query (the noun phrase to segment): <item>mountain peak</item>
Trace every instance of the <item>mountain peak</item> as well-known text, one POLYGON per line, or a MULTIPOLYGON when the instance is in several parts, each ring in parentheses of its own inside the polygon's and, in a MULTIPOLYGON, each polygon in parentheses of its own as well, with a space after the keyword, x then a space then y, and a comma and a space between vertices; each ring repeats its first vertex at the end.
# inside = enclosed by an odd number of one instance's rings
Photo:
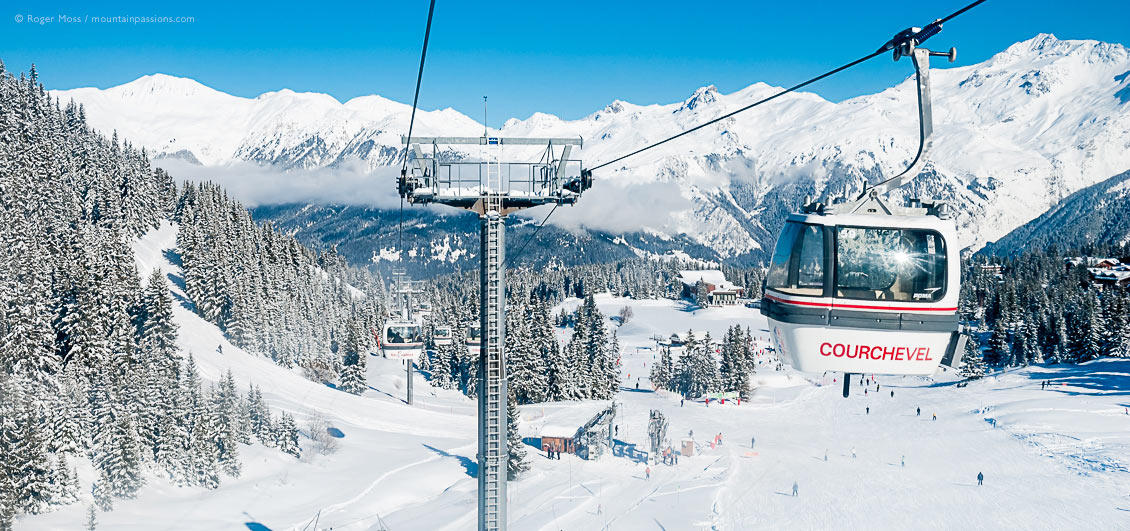
POLYGON ((1110 43, 1094 40, 1078 40, 1060 39, 1050 33, 1040 33, 1031 38, 1014 44, 993 58, 1005 57, 1011 60, 1036 56, 1049 57, 1086 56, 1091 60, 1097 59, 1101 61, 1118 61, 1125 60, 1130 54, 1125 46, 1115 43, 1110 43))
POLYGON ((716 102, 719 92, 715 85, 710 85, 696 89, 692 96, 683 102, 683 104, 675 111, 676 113, 685 110, 695 110, 699 105, 710 104, 716 102))
POLYGON ((122 96, 186 97, 190 97, 210 93, 221 94, 220 92, 206 86, 191 78, 179 77, 161 73, 156 73, 140 77, 133 81, 106 90, 116 92, 122 96))

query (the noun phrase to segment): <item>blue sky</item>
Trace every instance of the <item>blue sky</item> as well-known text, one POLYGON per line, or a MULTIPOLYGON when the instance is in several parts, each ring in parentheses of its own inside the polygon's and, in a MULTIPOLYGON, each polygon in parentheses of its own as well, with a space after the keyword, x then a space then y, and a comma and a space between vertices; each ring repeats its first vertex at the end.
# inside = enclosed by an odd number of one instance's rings
MULTIPOLYGON (((425 109, 452 107, 480 119, 482 95, 490 96, 491 124, 541 111, 576 119, 619 99, 641 104, 681 101, 697 87, 713 84, 728 93, 758 81, 786 86, 872 51, 900 29, 929 22, 964 5, 967 0, 941 0, 934 2, 732 2, 475 2, 438 0, 421 101, 425 109)), ((186 2, 86 3, 26 4, 0 8, 0 57, 10 70, 25 70, 34 61, 47 88, 109 87, 155 72, 190 77, 225 92, 247 97, 282 88, 329 93, 340 100, 373 93, 410 103, 428 3, 422 0, 343 5, 279 2, 267 8, 244 6, 202 6, 186 2), (192 24, 63 22, 59 14, 83 20, 86 16, 192 16, 192 24), (29 16, 55 18, 42 24, 29 16)), ((958 48, 958 65, 982 61, 1010 44, 1047 31, 1061 38, 1087 38, 1130 44, 1130 2, 1123 0, 1040 1, 991 0, 948 24, 929 44, 938 49, 958 48)), ((836 101, 888 87, 909 74, 911 66, 882 57, 809 88, 836 101)))

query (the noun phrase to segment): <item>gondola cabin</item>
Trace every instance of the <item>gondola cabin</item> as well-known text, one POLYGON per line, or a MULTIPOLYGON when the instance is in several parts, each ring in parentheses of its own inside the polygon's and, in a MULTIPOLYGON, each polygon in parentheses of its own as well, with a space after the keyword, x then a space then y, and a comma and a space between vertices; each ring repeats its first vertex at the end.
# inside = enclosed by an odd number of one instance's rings
POLYGON ((422 327, 417 320, 395 319, 387 322, 384 327, 382 335, 381 350, 384 357, 390 359, 417 359, 424 350, 422 327))
POLYGON ((450 327, 446 326, 439 326, 434 329, 432 336, 433 344, 437 346, 444 346, 451 345, 453 341, 452 331, 450 327))
MULTIPOLYGON (((914 63, 920 128, 918 153, 905 170, 872 186, 865 185, 862 193, 850 201, 847 196, 833 198, 831 205, 815 202, 787 218, 772 255, 760 311, 769 319, 771 340, 779 355, 797 370, 817 373, 826 371, 904 375, 931 375, 943 364, 959 368, 963 342, 957 311, 960 288, 960 259, 952 210, 944 203, 908 198, 904 207, 885 199, 886 194, 907 184, 923 171, 932 145, 932 116, 929 83, 929 57, 946 55, 952 63, 957 51, 933 52, 917 45, 942 29, 937 22, 924 29, 912 28, 899 33, 881 49, 893 50, 894 58, 911 57, 914 63)), ((850 378, 844 377, 844 397, 848 396, 850 378)))
POLYGON ((466 340, 468 351, 471 356, 476 356, 480 354, 481 344, 481 325, 477 322, 472 322, 467 324, 467 335, 466 340))
POLYGON ((801 371, 919 375, 933 374, 944 357, 952 362, 957 342, 960 259, 952 244, 958 240, 953 222, 933 215, 914 216, 859 214, 827 214, 815 212, 789 215, 776 245, 766 278, 761 312, 769 318, 772 343, 786 362, 801 371))

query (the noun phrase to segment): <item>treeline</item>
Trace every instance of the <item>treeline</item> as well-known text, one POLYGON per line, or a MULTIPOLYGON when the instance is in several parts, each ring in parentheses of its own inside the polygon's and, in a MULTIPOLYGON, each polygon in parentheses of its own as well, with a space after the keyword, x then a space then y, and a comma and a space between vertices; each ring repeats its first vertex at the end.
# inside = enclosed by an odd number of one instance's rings
MULTIPOLYGON (((607 292, 617 296, 639 299, 653 299, 660 298, 679 299, 683 290, 678 271, 704 269, 700 263, 677 260, 660 260, 640 258, 610 263, 567 266, 552 264, 544 268, 532 269, 525 268, 507 269, 507 294, 529 293, 554 305, 570 297, 583 298, 591 294, 607 292)), ((432 282, 432 296, 441 304, 463 304, 472 299, 477 300, 478 272, 472 272, 436 277, 432 282)), ((755 299, 761 298, 763 271, 759 268, 739 268, 723 265, 721 269, 730 283, 745 288, 746 296, 755 299)))
MULTIPOLYGON (((683 287, 678 275, 680 270, 701 268, 700 264, 675 260, 632 259, 621 262, 564 267, 555 265, 536 270, 521 268, 507 270, 507 369, 511 388, 518 403, 612 397, 619 384, 619 371, 614 365, 619 356, 618 342, 605 326, 606 319, 595 306, 592 294, 605 292, 636 299, 681 298, 683 287), (584 303, 575 311, 550 316, 552 307, 570 297, 580 298, 584 303), (572 327, 574 334, 564 348, 554 335, 556 326, 572 327)), ((428 335, 434 326, 451 326, 453 333, 453 345, 435 346, 433 354, 421 357, 420 365, 438 386, 462 390, 470 396, 475 396, 475 378, 479 358, 470 354, 466 346, 467 325, 478 322, 478 273, 474 272, 436 277, 429 285, 427 298, 433 302, 433 314, 429 324, 428 335)), ((746 269, 723 266, 722 270, 730 282, 746 288, 748 297, 760 298, 763 272, 758 268, 746 269)))
MULTIPOLYGON (((384 301, 379 281, 361 271, 348 267, 333 249, 318 254, 267 225, 256 225, 248 211, 217 185, 186 183, 176 205, 176 219, 179 223, 178 242, 184 274, 185 289, 199 315, 218 326, 234 344, 250 352, 265 356, 286 367, 301 366, 312 380, 332 380, 344 375, 346 353, 340 350, 348 338, 353 352, 371 345, 373 333, 381 331, 384 301)), ((350 355, 350 388, 363 384, 364 371, 358 371, 356 365, 365 361, 350 355)))
POLYGON ((182 483, 216 487, 220 473, 239 474, 238 445, 250 442, 244 417, 264 419, 260 429, 249 432, 259 440, 297 454, 297 432, 288 416, 274 421, 266 408, 238 395, 229 379, 217 387, 205 388, 196 376, 192 360, 182 360, 175 346, 176 333, 167 281, 158 270, 142 283, 128 242, 171 216, 177 189, 168 174, 152 166, 145 151, 95 133, 86 122, 83 107, 50 99, 34 71, 16 78, 0 65, 0 529, 10 529, 17 514, 45 512, 55 505, 73 503, 92 489, 97 503, 108 510, 114 498, 131 498, 152 472, 182 483), (94 468, 94 485, 79 485, 74 463, 88 459, 94 468))
MULTIPOLYGON (((618 391, 620 379, 618 365, 619 345, 614 332, 610 334, 605 324, 606 319, 596 306, 592 295, 588 296, 573 314, 573 334, 563 348, 555 335, 555 325, 550 315, 548 302, 530 294, 509 297, 506 321, 506 352, 508 388, 517 404, 578 399, 609 399, 618 391)), ((477 396, 476 384, 479 356, 470 354, 466 342, 466 325, 469 320, 456 320, 453 326, 454 338, 451 345, 436 346, 431 354, 425 353, 420 360, 420 367, 438 387, 461 390, 471 397, 477 396)), ((453 314, 466 318, 470 313, 456 310, 441 311, 437 316, 442 323, 444 315, 453 314)))
MULTIPOLYGON (((1047 251, 1039 251, 1008 258, 974 257, 965 267, 959 312, 962 319, 973 328, 973 345, 967 351, 966 361, 974 364, 966 373, 976 376, 984 364, 991 367, 1019 366, 1037 363, 1078 363, 1106 356, 1130 357, 1130 294, 1126 289, 1093 282, 1085 266, 1072 266, 1065 262, 1065 257, 1080 256, 1079 252, 1062 252, 1053 247, 1047 251)), ((1114 250, 1113 256, 1126 256, 1125 250, 1114 250)))
POLYGON ((658 363, 653 364, 650 374, 650 379, 653 385, 692 399, 716 392, 736 392, 741 398, 748 398, 750 391, 750 376, 754 373, 755 361, 751 333, 748 329, 744 331, 737 324, 728 329, 720 345, 715 343, 708 331, 700 341, 691 330, 687 332, 687 340, 677 360, 668 346, 663 349, 658 363))

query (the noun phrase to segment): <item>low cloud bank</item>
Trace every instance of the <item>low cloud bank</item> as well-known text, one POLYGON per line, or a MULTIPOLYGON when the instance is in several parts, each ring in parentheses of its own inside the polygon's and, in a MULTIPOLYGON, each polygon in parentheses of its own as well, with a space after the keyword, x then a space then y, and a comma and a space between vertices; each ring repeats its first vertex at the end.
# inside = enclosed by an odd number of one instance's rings
MULTIPOLYGON (((358 164, 331 168, 282 170, 274 167, 249 163, 237 163, 221 166, 205 166, 174 159, 167 159, 156 162, 177 180, 215 182, 224 187, 230 195, 248 207, 279 204, 338 204, 386 209, 399 208, 400 199, 396 192, 397 167, 381 167, 371 171, 358 164)), ((677 232, 674 215, 694 208, 693 202, 682 195, 679 185, 671 182, 631 183, 599 178, 576 205, 559 207, 548 223, 567 230, 592 229, 616 234, 649 228, 663 232, 677 232)), ((539 207, 519 214, 540 222, 552 207, 539 207)), ((432 209, 438 214, 451 213, 444 209, 432 209)))
POLYGON ((397 208, 400 200, 396 192, 396 180, 400 168, 382 167, 369 171, 359 164, 330 168, 282 170, 274 167, 247 163, 237 163, 221 166, 204 166, 174 159, 157 160, 157 165, 165 169, 178 181, 187 180, 196 182, 209 181, 220 184, 235 198, 248 207, 291 203, 336 204, 382 208, 397 208))

